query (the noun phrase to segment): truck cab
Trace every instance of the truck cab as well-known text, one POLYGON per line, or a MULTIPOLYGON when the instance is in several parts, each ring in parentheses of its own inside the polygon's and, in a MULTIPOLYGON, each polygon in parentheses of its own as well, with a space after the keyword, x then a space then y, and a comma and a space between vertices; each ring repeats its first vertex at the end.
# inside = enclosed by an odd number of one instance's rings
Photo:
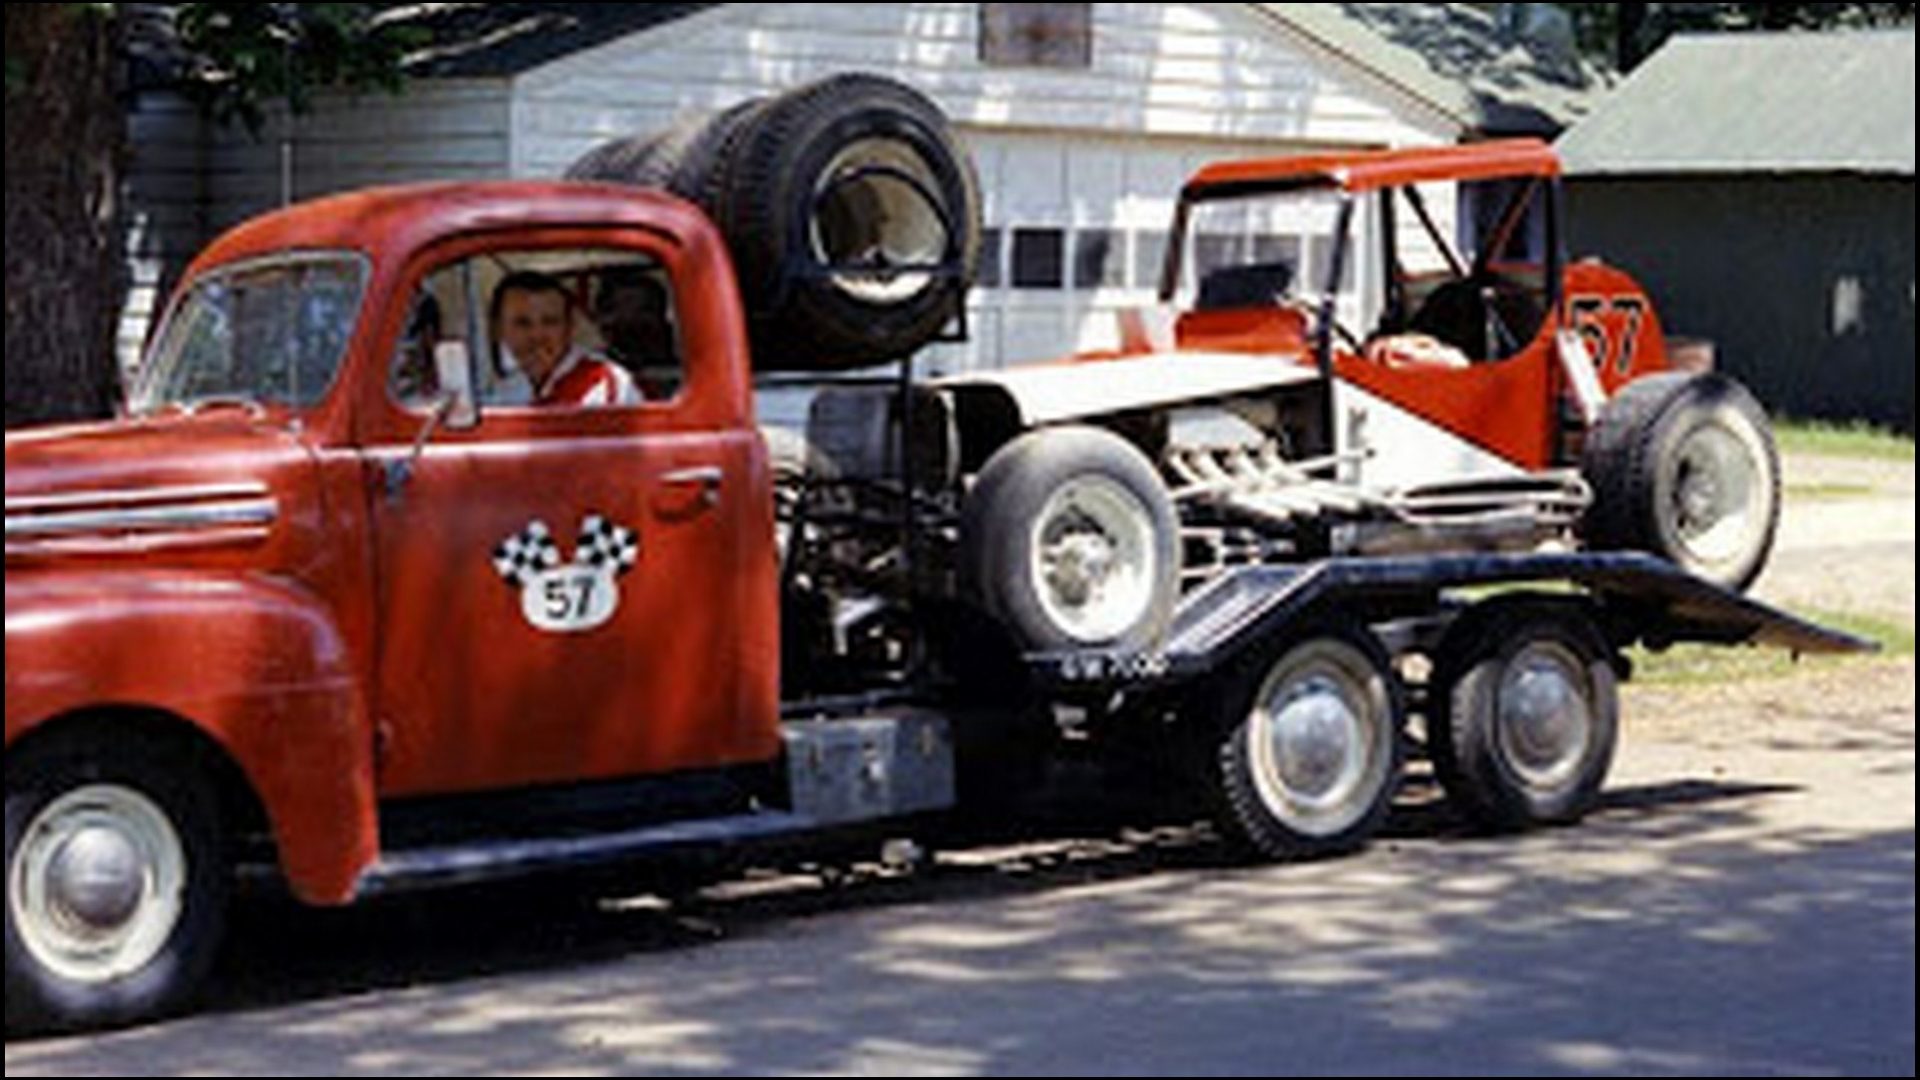
POLYGON ((669 197, 579 185, 485 184, 388 190, 324 200, 258 219, 224 238, 194 262, 157 333, 124 417, 114 422, 9 435, 6 443, 7 749, 10 777, 42 763, 89 761, 100 782, 57 781, 54 811, 17 824, 10 782, 8 824, 45 862, 24 920, 8 920, 10 1016, 16 944, 54 981, 85 986, 149 964, 198 900, 184 885, 170 898, 154 881, 191 881, 197 815, 256 827, 296 896, 337 904, 358 893, 400 808, 485 794, 656 777, 707 778, 707 798, 744 806, 749 795, 721 779, 766 767, 780 756, 777 572, 767 451, 755 428, 746 346, 728 253, 703 214, 669 197), (643 401, 609 408, 537 405, 500 336, 492 291, 512 272, 536 272, 564 287, 569 348, 617 364, 626 345, 643 401), (619 343, 618 290, 638 284, 667 300, 652 343, 619 343), (125 731, 146 749, 97 765, 98 746, 125 731), (168 795, 224 780, 218 799, 168 795))

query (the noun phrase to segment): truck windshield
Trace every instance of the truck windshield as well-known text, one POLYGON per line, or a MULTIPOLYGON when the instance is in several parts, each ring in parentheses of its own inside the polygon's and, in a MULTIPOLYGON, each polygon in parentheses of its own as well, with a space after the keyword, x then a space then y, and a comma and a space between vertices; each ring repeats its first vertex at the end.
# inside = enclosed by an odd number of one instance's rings
POLYGON ((244 264, 213 272, 197 279, 174 308, 138 376, 129 406, 136 416, 175 406, 190 409, 217 401, 304 408, 319 402, 331 387, 355 327, 368 273, 364 258, 346 253, 315 253, 244 264))

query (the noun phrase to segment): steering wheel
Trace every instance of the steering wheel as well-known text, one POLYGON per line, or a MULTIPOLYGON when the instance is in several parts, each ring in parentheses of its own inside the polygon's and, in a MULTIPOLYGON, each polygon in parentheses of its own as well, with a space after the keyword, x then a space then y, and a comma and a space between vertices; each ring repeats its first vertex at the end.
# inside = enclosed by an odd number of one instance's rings
MULTIPOLYGON (((1318 337, 1324 305, 1314 303, 1304 298, 1293 296, 1281 297, 1279 301, 1281 307, 1299 312, 1305 320, 1309 338, 1318 337)), ((1364 342, 1335 316, 1330 323, 1337 338, 1356 354, 1364 352, 1364 342)))

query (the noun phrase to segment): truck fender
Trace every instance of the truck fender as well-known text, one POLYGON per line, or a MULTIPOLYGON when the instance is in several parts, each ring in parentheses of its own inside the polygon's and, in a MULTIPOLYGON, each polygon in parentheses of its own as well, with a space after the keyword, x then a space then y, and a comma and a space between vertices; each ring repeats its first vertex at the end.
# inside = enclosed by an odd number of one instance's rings
POLYGON ((78 581, 9 581, 5 599, 6 745, 10 755, 21 741, 72 718, 123 710, 174 717, 218 745, 244 776, 266 812, 286 880, 296 896, 314 905, 350 902, 359 876, 378 858, 373 732, 362 685, 353 670, 350 652, 328 609, 318 599, 287 581, 252 575, 127 573, 90 574, 78 581))

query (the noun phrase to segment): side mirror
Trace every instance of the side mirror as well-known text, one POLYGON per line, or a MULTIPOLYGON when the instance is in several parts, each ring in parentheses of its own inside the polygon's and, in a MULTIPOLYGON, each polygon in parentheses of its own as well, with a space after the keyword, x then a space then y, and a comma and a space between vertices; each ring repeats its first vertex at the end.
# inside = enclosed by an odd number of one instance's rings
POLYGON ((479 424, 479 411, 474 382, 471 351, 464 341, 446 341, 435 345, 434 358, 438 386, 443 400, 439 410, 444 426, 450 430, 470 430, 479 424))

